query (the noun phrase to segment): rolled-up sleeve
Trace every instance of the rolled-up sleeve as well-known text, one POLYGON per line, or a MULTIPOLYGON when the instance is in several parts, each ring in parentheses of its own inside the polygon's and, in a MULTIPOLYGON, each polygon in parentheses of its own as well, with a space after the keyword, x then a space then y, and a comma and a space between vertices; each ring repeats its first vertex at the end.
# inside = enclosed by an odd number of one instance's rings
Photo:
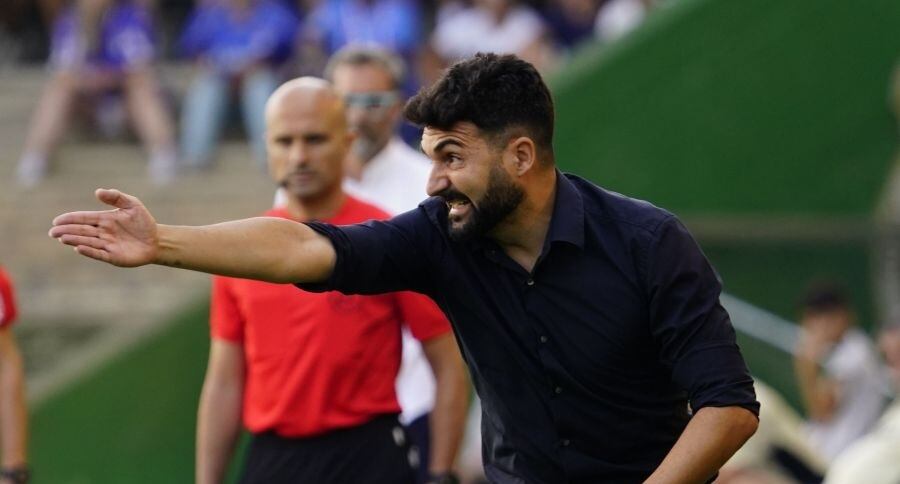
POLYGON ((330 278, 323 283, 307 284, 296 284, 302 289, 315 292, 334 290, 347 294, 376 294, 405 290, 428 294, 432 293, 432 270, 430 261, 434 260, 434 252, 442 246, 437 233, 421 208, 397 216, 387 221, 371 221, 354 225, 339 226, 309 221, 308 226, 331 241, 336 254, 335 266, 330 278))
POLYGON ((759 405, 756 399, 751 376, 737 344, 734 330, 727 312, 719 302, 721 286, 717 275, 694 240, 682 224, 675 217, 670 217, 659 226, 649 247, 647 261, 651 330, 659 351, 660 362, 671 371, 673 382, 686 391, 694 412, 705 406, 721 407, 730 406, 742 406, 758 415, 759 405))

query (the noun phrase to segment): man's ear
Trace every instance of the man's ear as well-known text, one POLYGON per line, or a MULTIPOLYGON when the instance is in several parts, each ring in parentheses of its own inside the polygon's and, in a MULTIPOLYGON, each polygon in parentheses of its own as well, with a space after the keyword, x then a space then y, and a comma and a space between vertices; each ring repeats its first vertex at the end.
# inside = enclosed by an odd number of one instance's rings
POLYGON ((530 137, 521 136, 511 140, 507 146, 506 151, 507 161, 512 165, 516 175, 521 176, 531 170, 537 162, 537 150, 534 142, 530 137))

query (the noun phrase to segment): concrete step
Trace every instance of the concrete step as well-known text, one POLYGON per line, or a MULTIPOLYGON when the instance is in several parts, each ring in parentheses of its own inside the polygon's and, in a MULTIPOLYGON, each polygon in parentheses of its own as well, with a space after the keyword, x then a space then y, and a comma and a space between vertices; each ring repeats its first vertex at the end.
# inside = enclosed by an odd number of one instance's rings
MULTIPOLYGON (((116 352, 108 346, 125 346, 158 329, 162 322, 208 293, 210 280, 206 275, 158 267, 123 270, 83 258, 46 236, 54 216, 67 211, 103 209, 92 193, 98 187, 115 187, 139 197, 161 223, 199 225, 258 215, 272 204, 274 185, 253 161, 245 141, 231 140, 222 145, 216 165, 204 173, 186 173, 167 186, 157 186, 147 181, 145 156, 137 143, 127 141, 103 142, 69 135, 55 158, 51 175, 35 189, 23 189, 15 183, 15 169, 32 111, 39 97, 46 72, 42 69, 27 69, 19 71, 0 71, 0 213, 0 261, 15 279, 22 316, 19 331, 22 335, 31 388, 43 398, 71 378, 74 367, 87 372, 91 365, 116 352)), ((183 66, 168 66, 163 70, 183 85, 187 77, 183 66)))

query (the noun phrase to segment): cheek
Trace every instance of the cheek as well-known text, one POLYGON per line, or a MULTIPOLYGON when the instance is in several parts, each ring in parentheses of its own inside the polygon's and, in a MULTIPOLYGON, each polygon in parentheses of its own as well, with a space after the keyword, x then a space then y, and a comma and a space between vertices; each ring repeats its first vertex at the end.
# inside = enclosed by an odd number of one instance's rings
POLYGON ((324 146, 322 148, 318 153, 317 159, 321 160, 320 168, 323 172, 327 172, 331 176, 342 176, 344 159, 346 152, 339 144, 331 144, 330 145, 324 146))
POLYGON ((269 173, 274 176, 281 176, 287 171, 285 157, 282 153, 278 153, 277 148, 275 151, 269 150, 267 152, 267 161, 269 173))

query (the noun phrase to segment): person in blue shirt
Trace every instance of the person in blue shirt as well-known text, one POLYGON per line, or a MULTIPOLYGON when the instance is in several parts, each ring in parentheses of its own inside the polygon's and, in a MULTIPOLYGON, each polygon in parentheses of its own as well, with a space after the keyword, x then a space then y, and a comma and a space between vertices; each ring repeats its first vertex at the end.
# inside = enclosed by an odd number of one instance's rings
POLYGON ((77 0, 67 6, 57 19, 53 28, 49 78, 32 119, 18 167, 18 182, 25 186, 36 186, 50 169, 50 160, 74 113, 85 113, 108 133, 114 134, 121 129, 120 114, 126 111, 149 156, 148 170, 153 182, 168 183, 175 175, 177 160, 172 123, 154 68, 156 43, 151 16, 140 2, 125 0, 77 0))
MULTIPOLYGON (((324 69, 327 59, 348 45, 380 47, 396 53, 409 65, 418 65, 418 56, 422 47, 422 14, 419 2, 412 0, 323 0, 311 10, 304 23, 303 31, 299 37, 301 46, 300 59, 302 72, 318 74, 324 69)), ((412 72, 401 87, 405 94, 412 95, 419 87, 419 78, 412 72)))
POLYGON ((264 170, 266 157, 264 137, 264 107, 266 100, 278 85, 277 66, 290 57, 299 21, 292 11, 277 0, 221 0, 199 4, 192 14, 180 40, 182 53, 196 60, 197 73, 184 99, 181 120, 182 157, 186 165, 195 168, 207 167, 212 162, 216 145, 227 116, 232 94, 236 91, 240 103, 244 124, 253 155, 260 167, 264 170))
POLYGON ((552 95, 533 65, 511 55, 480 54, 453 65, 438 82, 413 97, 404 108, 407 120, 425 127, 421 147, 433 162, 427 190, 431 197, 412 210, 388 220, 345 226, 257 218, 201 227, 158 225, 138 199, 115 190, 97 190, 97 198, 117 209, 103 212, 74 212, 57 217, 49 234, 83 255, 126 268, 150 263, 275 282, 293 282, 309 291, 337 290, 346 294, 372 294, 405 289, 431 296, 449 317, 482 404, 483 454, 487 479, 497 483, 700 483, 713 481, 718 468, 757 430, 759 406, 728 315, 719 300, 721 285, 715 272, 685 227, 670 213, 648 203, 613 193, 577 176, 558 171, 552 145, 554 120, 552 95))

